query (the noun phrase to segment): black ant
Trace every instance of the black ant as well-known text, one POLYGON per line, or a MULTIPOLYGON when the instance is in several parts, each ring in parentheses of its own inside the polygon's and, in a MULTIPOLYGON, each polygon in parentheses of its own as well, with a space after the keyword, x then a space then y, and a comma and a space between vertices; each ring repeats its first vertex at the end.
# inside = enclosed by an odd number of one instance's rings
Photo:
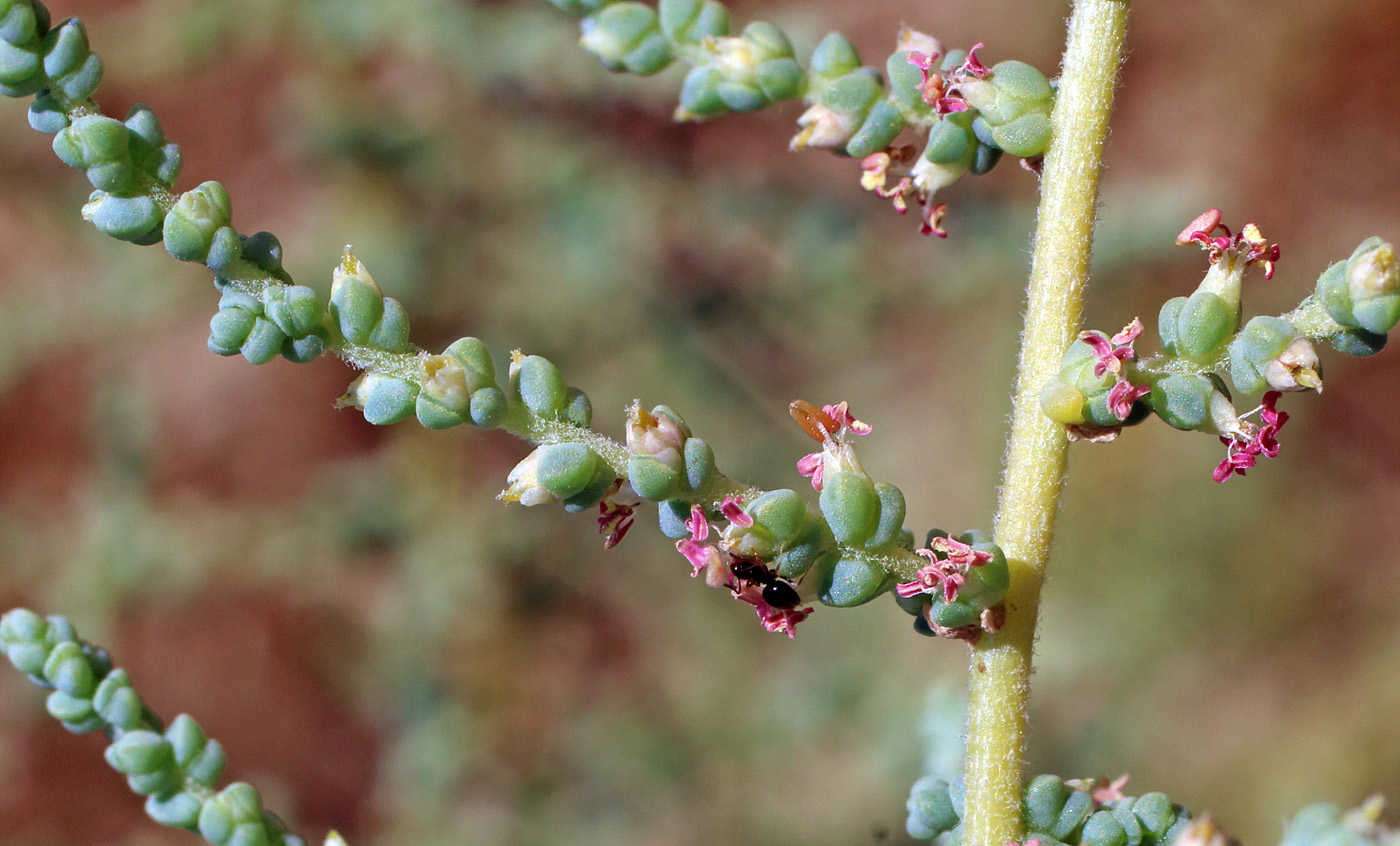
POLYGON ((756 559, 737 559, 731 566, 731 571, 736 580, 762 585, 762 600, 771 607, 783 610, 795 609, 802 601, 792 583, 779 576, 762 562, 756 559))

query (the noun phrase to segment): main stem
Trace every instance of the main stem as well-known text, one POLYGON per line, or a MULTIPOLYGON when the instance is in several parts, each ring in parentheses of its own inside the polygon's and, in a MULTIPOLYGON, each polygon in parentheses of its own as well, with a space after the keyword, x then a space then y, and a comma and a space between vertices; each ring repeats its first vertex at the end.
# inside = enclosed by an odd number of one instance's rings
POLYGON ((1039 388, 1053 375, 1079 327, 1089 263, 1101 165, 1130 0, 1076 0, 1072 14, 1053 120, 1052 142, 1045 159, 1012 424, 994 534, 1012 567, 1006 622, 997 634, 982 639, 972 652, 966 771, 966 806, 963 842, 968 846, 998 846, 1024 838, 1022 811, 1023 770, 1032 652, 1041 589, 1065 464, 1067 441, 1062 427, 1039 412, 1039 388))

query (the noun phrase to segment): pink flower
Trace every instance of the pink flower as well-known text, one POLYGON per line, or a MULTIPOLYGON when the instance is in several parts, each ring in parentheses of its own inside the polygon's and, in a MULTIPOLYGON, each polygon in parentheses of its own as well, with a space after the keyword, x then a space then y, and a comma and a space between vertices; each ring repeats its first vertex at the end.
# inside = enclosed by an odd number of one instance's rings
POLYGON ((1276 457, 1280 450, 1276 436, 1290 416, 1286 413, 1276 410, 1275 405, 1282 393, 1275 391, 1264 394, 1261 406, 1248 413, 1259 413, 1262 425, 1257 426, 1241 419, 1239 431, 1220 437, 1221 442, 1227 446, 1227 456, 1214 470, 1212 477, 1215 482, 1222 483, 1234 475, 1245 476, 1247 470, 1254 467, 1259 456, 1270 458, 1276 457))
POLYGON ((981 566, 991 560, 993 556, 989 552, 977 550, 967 544, 948 536, 934 537, 930 546, 933 551, 942 553, 951 561, 963 567, 981 566))
POLYGON ((1176 243, 1182 245, 1197 243, 1208 251, 1211 263, 1215 264, 1226 258, 1241 256, 1245 258, 1245 265, 1262 264, 1265 269, 1265 279, 1271 279, 1274 272, 1274 264, 1280 257, 1280 247, 1267 241, 1255 223, 1248 223, 1236 236, 1222 222, 1222 212, 1218 209, 1210 209, 1197 217, 1177 236, 1176 243))
MULTIPOLYGON (((776 608, 763 599, 764 580, 749 581, 735 577, 734 566, 742 560, 710 543, 711 528, 701 506, 693 504, 690 517, 684 522, 690 534, 676 542, 676 548, 692 565, 692 578, 704 572, 707 586, 728 588, 735 597, 753 605, 764 628, 771 632, 785 632, 794 638, 794 627, 812 614, 813 608, 776 608)), ((752 525, 752 518, 741 510, 736 499, 727 496, 721 503, 721 511, 734 525, 752 525)))
POLYGON ((1124 774, 1111 781, 1105 778, 1096 779, 1090 789, 1091 798, 1098 805, 1103 805, 1114 802, 1120 801, 1126 797, 1124 790, 1128 783, 1130 778, 1128 774, 1124 774))
POLYGON ((977 51, 985 46, 984 43, 979 42, 970 49, 967 56, 955 74, 973 77, 979 79, 984 79, 991 75, 991 71, 983 65, 976 56, 977 51))
POLYGON ((812 487, 819 492, 822 488, 824 463, 822 451, 803 456, 798 462, 796 466, 800 475, 811 478, 812 487))
POLYGON ((813 609, 809 607, 786 609, 775 608, 767 603, 762 596, 762 586, 755 583, 747 583, 741 588, 736 586, 734 597, 753 606, 765 630, 776 633, 784 632, 791 638, 795 638, 795 626, 813 613, 813 609))
POLYGON ((935 594, 941 592, 945 603, 951 603, 956 599, 958 592, 966 577, 952 562, 935 559, 930 550, 920 549, 915 552, 930 558, 930 563, 919 568, 916 572, 914 581, 897 585, 896 590, 899 596, 906 598, 921 594, 935 594))
POLYGON ((1090 346, 1098 360, 1094 369, 1094 377, 1101 377, 1107 372, 1120 373, 1123 361, 1137 359, 1132 343, 1144 330, 1140 318, 1135 317, 1123 330, 1106 340, 1099 332, 1087 331, 1080 334, 1079 340, 1090 346))
POLYGON ((599 513, 597 520, 600 533, 605 535, 604 549, 612 549, 623 539, 635 520, 635 507, 640 504, 640 500, 622 480, 618 479, 613 484, 598 505, 599 513))
POLYGON ((1134 403, 1143 396, 1151 393, 1151 387, 1146 385, 1136 386, 1125 380, 1119 380, 1111 390, 1108 399, 1110 410, 1117 419, 1126 420, 1131 412, 1134 403))
POLYGON ((985 45, 978 43, 970 51, 962 63, 945 77, 936 70, 938 53, 928 54, 918 51, 911 51, 907 54, 906 61, 921 71, 922 75, 919 87, 921 99, 939 115, 968 111, 970 107, 966 100, 956 93, 957 84, 970 78, 984 79, 992 73, 976 58, 976 51, 985 45))
POLYGON ((626 504, 612 503, 605 499, 599 503, 599 515, 597 519, 600 533, 605 534, 604 549, 610 549, 616 546, 623 539, 635 520, 634 508, 626 504))
POLYGON ((940 54, 937 51, 929 55, 919 51, 910 51, 907 55, 907 60, 909 64, 925 72, 925 79, 927 78, 927 74, 932 71, 940 54))
POLYGON ((819 408, 803 400, 794 400, 790 406, 790 414, 810 437, 824 445, 821 451, 806 455, 796 463, 800 475, 811 478, 813 488, 821 491, 827 457, 836 456, 833 461, 844 457, 849 451, 847 435, 867 435, 874 429, 870 425, 856 419, 849 411, 848 403, 844 402, 819 408))
POLYGON ((757 609, 758 615, 765 630, 775 633, 784 632, 791 638, 795 638, 795 627, 812 614, 814 609, 807 607, 792 609, 775 609, 770 606, 765 610, 761 608, 757 609))
MULTIPOLYGON (((903 145, 872 154, 862 160, 862 187, 892 201, 893 206, 900 215, 908 212, 910 199, 923 208, 920 232, 925 235, 933 234, 945 239, 948 234, 941 223, 947 209, 946 203, 932 201, 938 189, 951 183, 965 171, 952 166, 938 165, 920 160, 916 149, 910 145, 903 145), (886 185, 891 174, 899 178, 891 188, 886 185)), ((965 103, 960 107, 942 97, 935 104, 943 113, 966 110, 965 103)))
POLYGON ((921 98, 926 105, 935 106, 937 102, 944 98, 945 88, 945 81, 942 75, 936 71, 936 62, 939 57, 939 53, 927 54, 917 51, 912 51, 906 55, 908 63, 921 71, 922 75, 919 87, 921 98))
POLYGON ((907 598, 920 594, 933 594, 941 592, 945 603, 950 603, 955 600, 970 568, 983 565, 992 559, 991 553, 973 549, 970 545, 949 537, 936 537, 928 548, 919 549, 914 551, 930 561, 917 570, 913 581, 897 585, 896 590, 899 596, 907 598))
POLYGON ((942 239, 946 239, 948 235, 941 222, 947 211, 947 204, 940 202, 925 205, 925 209, 920 228, 920 235, 935 235, 942 239))
POLYGON ((745 527, 752 526, 754 521, 752 517, 744 512, 734 496, 725 496, 721 503, 721 513, 733 525, 745 527))
POLYGON ((676 549, 693 565, 692 578, 705 573, 706 583, 713 587, 724 586, 728 580, 729 568, 717 546, 705 543, 709 540, 710 527, 702 509, 699 505, 692 505, 691 516, 685 524, 690 531, 690 536, 676 541, 676 549))

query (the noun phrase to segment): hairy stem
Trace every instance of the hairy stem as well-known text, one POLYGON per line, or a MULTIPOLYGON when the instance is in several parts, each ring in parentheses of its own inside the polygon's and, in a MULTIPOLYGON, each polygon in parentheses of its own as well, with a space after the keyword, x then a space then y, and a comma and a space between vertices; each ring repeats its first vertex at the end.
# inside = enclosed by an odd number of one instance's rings
POLYGON ((964 842, 968 846, 999 846, 1024 837, 1022 814, 1023 767, 1031 661, 1040 594, 1068 446, 1062 427, 1040 413, 1037 394, 1074 338, 1081 320, 1083 293, 1087 279, 1101 165, 1129 8, 1129 0, 1076 0, 1072 14, 1053 122, 1052 143, 1045 159, 1012 426, 994 534, 1012 566, 1005 625, 995 636, 984 637, 972 652, 966 772, 967 785, 964 842))

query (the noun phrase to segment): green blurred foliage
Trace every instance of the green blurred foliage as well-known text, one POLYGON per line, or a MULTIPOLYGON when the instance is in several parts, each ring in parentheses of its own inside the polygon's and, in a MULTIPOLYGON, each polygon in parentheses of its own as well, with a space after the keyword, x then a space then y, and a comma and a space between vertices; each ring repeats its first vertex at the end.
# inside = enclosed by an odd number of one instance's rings
MULTIPOLYGON (((891 603, 815 614, 794 642, 764 634, 745 608, 687 578, 687 563, 642 519, 622 547, 605 553, 590 519, 493 501, 526 446, 496 433, 371 427, 332 406, 351 374, 333 361, 255 367, 207 353, 202 339, 217 299, 206 277, 159 252, 101 239, 77 214, 87 191, 9 101, 0 110, 0 602, 61 612, 114 653, 159 712, 192 712, 230 751, 232 777, 253 780, 303 834, 337 826, 353 844, 849 843, 901 838, 904 792, 922 768, 925 689, 964 675, 964 647, 915 638, 891 603)), ((182 189, 216 177, 233 193, 235 226, 277 232, 296 281, 323 289, 346 242, 413 315, 417 343, 436 349, 464 333, 549 356, 592 396, 598 427, 617 436, 630 399, 671 404, 718 452, 722 469, 767 487, 802 486, 792 465, 808 448, 783 411, 790 400, 845 401, 876 430, 860 444, 866 469, 906 491, 912 529, 990 527, 1035 195, 1032 179, 1010 167, 949 191, 951 239, 936 244, 859 187, 856 163, 784 151, 798 108, 693 126, 668 121, 679 76, 610 78, 576 47, 572 23, 543 2, 76 0, 53 11, 83 16, 109 70, 99 100, 113 114, 146 101, 186 153, 182 189)), ((1312 799, 1346 804, 1400 783, 1400 632, 1393 599, 1400 580, 1400 451, 1390 422, 1399 403, 1390 353, 1368 361, 1329 359, 1327 394, 1288 399, 1282 457, 1220 487, 1208 478, 1223 446, 1147 424, 1109 446, 1075 447, 1040 639, 1031 769, 1076 777, 1132 771, 1134 791, 1162 790, 1254 843, 1272 841, 1288 813, 1312 799)), ((1089 325, 1111 331, 1196 286, 1205 261, 1170 242, 1185 221, 1212 204, 1285 245, 1278 278, 1246 290, 1246 311, 1286 309, 1365 235, 1398 236, 1400 97, 1396 9, 1377 0, 1225 2, 1204 13, 1185 4, 1138 4, 1106 182, 1089 325)), ((189 836, 151 826, 90 739, 62 737, 28 687, 12 677, 0 698, 0 843, 186 843, 189 836)), ((808 51, 828 26, 842 28, 871 56, 889 46, 899 22, 1053 68, 1064 9, 1028 0, 953 0, 936 5, 736 7, 736 17, 779 20, 808 51)))

